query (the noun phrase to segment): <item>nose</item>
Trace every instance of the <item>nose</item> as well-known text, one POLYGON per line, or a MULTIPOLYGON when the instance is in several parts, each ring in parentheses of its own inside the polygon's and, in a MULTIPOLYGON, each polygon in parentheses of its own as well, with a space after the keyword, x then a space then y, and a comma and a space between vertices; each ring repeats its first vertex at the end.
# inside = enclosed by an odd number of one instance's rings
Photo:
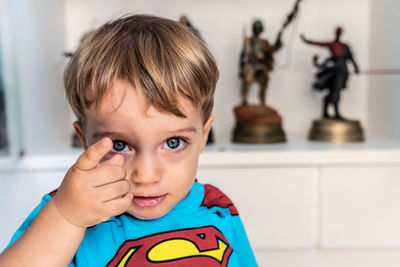
POLYGON ((141 153, 137 153, 134 160, 132 173, 130 178, 133 184, 140 185, 150 184, 159 182, 161 180, 162 172, 160 161, 156 153, 146 152, 141 153))

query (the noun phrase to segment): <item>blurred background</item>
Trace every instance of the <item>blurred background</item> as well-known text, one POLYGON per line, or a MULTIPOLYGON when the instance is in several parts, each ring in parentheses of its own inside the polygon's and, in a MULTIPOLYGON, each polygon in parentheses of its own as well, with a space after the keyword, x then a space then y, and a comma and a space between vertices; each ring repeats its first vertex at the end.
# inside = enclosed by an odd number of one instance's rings
MULTIPOLYGON (((63 53, 74 51, 84 34, 107 21, 128 13, 154 14, 176 20, 185 14, 202 36, 216 58, 220 71, 215 100, 214 144, 209 146, 201 156, 198 177, 200 181, 216 184, 232 198, 239 210, 260 266, 398 266, 400 262, 400 109, 400 76, 396 75, 400 68, 400 20, 398 13, 400 2, 396 0, 304 0, 300 3, 298 15, 283 33, 283 47, 275 56, 275 69, 270 74, 270 81, 267 93, 267 103, 278 110, 282 116, 288 142, 274 145, 240 145, 230 143, 234 122, 233 108, 240 103, 239 57, 244 37, 251 35, 251 23, 258 18, 264 23, 263 37, 273 43, 282 24, 293 7, 295 0, 232 0, 228 1, 156 0, 83 0, 0 0, 0 209, 2 216, 0 223, 0 250, 4 249, 14 232, 40 200, 43 195, 58 187, 65 173, 83 150, 71 147, 73 116, 65 99, 62 74, 68 60, 63 53), (323 58, 330 54, 326 49, 306 45, 300 39, 301 32, 311 40, 332 41, 336 26, 343 27, 342 41, 349 44, 361 71, 360 75, 351 75, 346 89, 342 92, 341 111, 345 117, 360 120, 366 134, 366 142, 353 144, 317 143, 306 141, 312 120, 321 116, 323 94, 311 89, 316 70, 312 63, 312 56, 318 55, 323 58)), ((257 101, 257 88, 252 88, 249 99, 253 102, 257 101)))

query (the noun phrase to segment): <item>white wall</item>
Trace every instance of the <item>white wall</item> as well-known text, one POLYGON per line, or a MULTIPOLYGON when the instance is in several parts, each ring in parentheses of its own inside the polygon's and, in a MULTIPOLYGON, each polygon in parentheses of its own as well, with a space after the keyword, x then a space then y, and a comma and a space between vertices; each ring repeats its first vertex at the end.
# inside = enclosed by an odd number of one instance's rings
POLYGON ((23 147, 26 154, 34 154, 58 151, 62 148, 68 146, 70 127, 68 117, 68 107, 64 95, 62 77, 65 61, 62 54, 65 46, 63 15, 64 17, 63 1, 41 0, 12 0, 10 13, 13 19, 14 49, 16 60, 16 69, 19 88, 23 147))
MULTIPOLYGON (((93 1, 65 0, 65 20, 66 42, 68 49, 74 49, 84 32, 100 25, 105 21, 127 13, 149 13, 174 19, 178 19, 181 14, 187 14, 194 24, 198 28, 217 59, 221 74, 216 93, 214 111, 216 118, 215 126, 216 138, 218 142, 229 142, 234 124, 232 108, 240 102, 240 81, 238 77, 238 60, 243 38, 243 28, 247 26, 249 34, 252 18, 262 18, 266 29, 264 37, 273 41, 281 25, 292 8, 295 0, 269 1, 248 0, 218 1, 207 0, 199 1, 169 0, 171 1, 155 0, 151 1, 139 0, 93 1)), ((276 56, 276 69, 271 75, 270 88, 267 94, 267 102, 280 111, 284 118, 284 127, 289 135, 301 135, 304 139, 313 118, 319 117, 321 112, 322 95, 310 89, 315 70, 311 62, 313 54, 326 55, 325 49, 304 45, 299 38, 299 33, 305 33, 310 39, 331 40, 334 36, 334 27, 341 24, 344 28, 343 41, 349 43, 361 68, 367 68, 369 60, 368 45, 369 37, 370 1, 360 0, 347 1, 343 0, 308 0, 301 3, 299 18, 285 32, 283 41, 285 46, 276 56), (286 69, 278 67, 289 63, 286 69)), ((342 111, 345 116, 362 120, 364 127, 367 122, 367 79, 364 75, 350 78, 349 89, 343 92, 342 111)), ((253 89, 251 97, 256 102, 257 91, 253 89)))
MULTIPOLYGON (((376 69, 400 69, 400 38, 399 34, 400 28, 400 18, 397 13, 400 9, 400 2, 395 0, 373 0, 371 7, 371 16, 370 27, 371 31, 370 38, 371 47, 370 52, 371 68, 376 69)), ((370 81, 369 100, 368 105, 370 106, 369 113, 369 122, 373 131, 377 134, 391 136, 400 139, 400 108, 399 104, 400 96, 400 75, 377 75, 370 77, 370 81), (388 121, 393 123, 387 123, 388 121)))

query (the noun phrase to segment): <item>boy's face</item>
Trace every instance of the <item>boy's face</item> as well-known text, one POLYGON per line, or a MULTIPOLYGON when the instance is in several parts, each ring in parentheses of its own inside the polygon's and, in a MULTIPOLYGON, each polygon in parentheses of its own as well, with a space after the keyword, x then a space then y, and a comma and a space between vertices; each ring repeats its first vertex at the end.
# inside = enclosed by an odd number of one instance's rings
POLYGON ((139 219, 151 219, 158 218, 166 214, 180 201, 186 197, 194 181, 197 169, 198 158, 205 145, 213 119, 213 115, 204 125, 200 112, 187 102, 180 99, 181 109, 186 118, 181 118, 166 112, 160 112, 151 106, 146 110, 145 97, 130 84, 117 80, 107 95, 102 99, 97 110, 93 105, 87 110, 86 127, 84 133, 77 122, 74 125, 85 149, 104 137, 109 137, 114 143, 113 149, 105 158, 109 158, 116 154, 124 156, 124 165, 134 198, 127 212, 139 219))

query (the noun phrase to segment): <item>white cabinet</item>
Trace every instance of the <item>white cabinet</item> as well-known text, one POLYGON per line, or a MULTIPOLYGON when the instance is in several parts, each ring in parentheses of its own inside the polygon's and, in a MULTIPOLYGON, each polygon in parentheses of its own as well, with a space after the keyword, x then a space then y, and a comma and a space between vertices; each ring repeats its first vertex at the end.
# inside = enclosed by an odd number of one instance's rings
POLYGON ((333 167, 321 169, 321 216, 322 238, 321 243, 323 248, 374 248, 378 247, 383 248, 400 248, 400 165, 394 166, 382 166, 346 167, 333 167))
POLYGON ((238 208, 253 246, 257 250, 274 249, 340 249, 400 249, 400 143, 396 141, 370 140, 365 143, 341 145, 301 142, 269 146, 232 145, 211 147, 202 154, 198 174, 200 181, 215 184, 231 197, 238 208))
POLYGON ((318 176, 318 170, 311 168, 234 168, 200 169, 198 173, 198 178, 200 182, 213 184, 218 187, 229 196, 238 209, 253 247, 260 248, 311 248, 313 244, 314 217, 316 184, 318 176))

